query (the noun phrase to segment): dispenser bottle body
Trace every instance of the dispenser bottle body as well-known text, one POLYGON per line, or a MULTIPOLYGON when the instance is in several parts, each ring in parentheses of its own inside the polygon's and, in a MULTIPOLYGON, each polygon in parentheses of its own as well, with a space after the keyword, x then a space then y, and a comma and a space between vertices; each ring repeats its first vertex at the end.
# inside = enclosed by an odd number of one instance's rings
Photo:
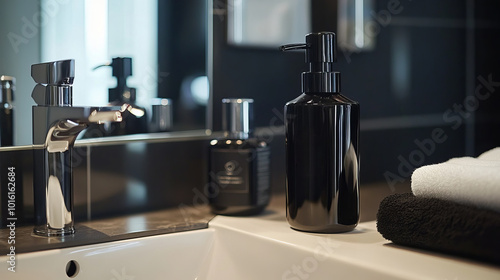
POLYGON ((326 233, 343 232, 355 229, 359 219, 359 152, 358 148, 359 136, 359 104, 338 93, 306 93, 285 105, 286 154, 287 188, 287 219, 292 228, 303 231, 326 233))
POLYGON ((216 214, 241 216, 250 215, 254 215, 262 212, 269 203, 270 195, 270 185, 269 162, 270 151, 267 143, 250 138, 252 139, 228 139, 212 140, 210 148, 210 168, 208 190, 212 212, 216 214))

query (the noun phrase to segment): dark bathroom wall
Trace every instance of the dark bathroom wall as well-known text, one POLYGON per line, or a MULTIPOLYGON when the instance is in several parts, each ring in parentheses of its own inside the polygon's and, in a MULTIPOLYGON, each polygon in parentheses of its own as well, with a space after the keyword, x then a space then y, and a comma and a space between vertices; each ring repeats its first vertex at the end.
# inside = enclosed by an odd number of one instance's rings
MULTIPOLYGON (((475 88, 480 82, 477 77, 481 75, 486 79, 490 74, 500 82, 498 71, 498 18, 494 16, 495 1, 449 0, 436 1, 426 0, 419 1, 399 0, 400 9, 397 14, 388 12, 389 0, 377 0, 371 17, 372 31, 371 36, 375 37, 376 47, 372 51, 353 53, 340 50, 336 67, 342 74, 342 93, 361 103, 361 185, 376 182, 386 182, 390 188, 395 188, 399 182, 406 182, 414 169, 419 166, 444 161, 452 157, 468 155, 474 156, 487 149, 499 145, 499 135, 498 94, 480 102, 480 107, 476 109, 464 103, 473 97, 475 88)), ((220 11, 214 18, 214 76, 213 81, 214 129, 221 130, 220 100, 226 96, 255 98, 256 126, 269 128, 261 131, 275 133, 274 137, 260 136, 270 138, 278 151, 273 158, 273 165, 276 170, 284 170, 284 136, 276 126, 282 123, 283 105, 300 94, 300 73, 306 69, 301 52, 284 54, 275 49, 240 48, 228 45, 226 38, 227 18, 220 11)), ((334 1, 312 0, 313 31, 336 30, 334 1)), ((278 177, 273 185, 284 190, 284 176, 278 177)))
POLYGON ((473 96, 477 89, 479 99, 483 99, 478 105, 475 114, 475 128, 474 133, 475 153, 479 154, 491 148, 500 146, 500 51, 500 20, 498 16, 498 11, 500 8, 500 2, 491 0, 475 0, 474 12, 476 19, 473 31, 475 45, 475 54, 473 58, 475 66, 474 71, 474 82, 468 90, 473 96))
POLYGON ((160 0, 158 4, 158 97, 172 99, 174 108, 174 130, 205 129, 206 106, 199 105, 188 98, 182 98, 181 95, 189 80, 199 76, 206 76, 207 44, 207 0, 187 0, 183 1, 173 0, 160 0))

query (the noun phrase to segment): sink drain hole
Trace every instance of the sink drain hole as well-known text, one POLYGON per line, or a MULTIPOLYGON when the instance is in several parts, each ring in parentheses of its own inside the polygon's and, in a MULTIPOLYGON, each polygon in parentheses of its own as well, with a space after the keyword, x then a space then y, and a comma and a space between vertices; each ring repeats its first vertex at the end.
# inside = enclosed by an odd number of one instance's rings
POLYGON ((68 277, 72 278, 76 277, 79 272, 79 265, 76 261, 72 260, 68 262, 66 266, 66 273, 68 277))

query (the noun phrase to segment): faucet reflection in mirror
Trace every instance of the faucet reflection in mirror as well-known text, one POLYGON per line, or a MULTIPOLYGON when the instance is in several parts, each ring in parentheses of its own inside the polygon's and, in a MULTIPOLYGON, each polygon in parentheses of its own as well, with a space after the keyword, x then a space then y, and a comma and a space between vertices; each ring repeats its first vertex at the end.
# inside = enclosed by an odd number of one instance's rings
POLYGON ((37 104, 33 109, 34 181, 33 179, 34 195, 35 221, 34 233, 43 236, 60 236, 74 233, 73 208, 72 149, 77 136, 92 123, 113 122, 120 122, 129 110, 129 105, 125 104, 118 110, 100 110, 106 108, 82 107, 72 107, 72 89, 75 64, 73 59, 31 65, 31 76, 37 84, 32 93, 32 97, 37 104))

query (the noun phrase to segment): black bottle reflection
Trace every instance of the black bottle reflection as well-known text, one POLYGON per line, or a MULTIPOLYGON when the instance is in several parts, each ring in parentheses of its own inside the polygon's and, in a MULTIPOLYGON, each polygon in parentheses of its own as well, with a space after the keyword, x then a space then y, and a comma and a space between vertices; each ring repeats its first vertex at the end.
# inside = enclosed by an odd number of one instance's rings
POLYGON ((1 108, 0 109, 0 147, 13 146, 13 110, 12 106, 9 106, 11 104, 4 104, 0 103, 1 108), (7 105, 7 106, 3 106, 3 105, 7 105))
POLYGON ((359 104, 340 94, 303 94, 285 105, 286 121, 287 171, 287 219, 292 228, 299 230, 317 232, 340 232, 352 230, 358 224, 359 214, 358 176, 359 170, 358 145, 359 133, 359 104))
POLYGON ((133 134, 148 133, 148 118, 146 108, 139 106, 136 102, 136 89, 132 88, 127 85, 127 78, 132 75, 132 58, 128 57, 114 57, 111 62, 95 67, 94 70, 103 67, 112 67, 112 74, 116 79, 117 83, 115 88, 108 89, 108 97, 109 103, 106 110, 119 110, 125 104, 129 105, 128 110, 123 116, 122 122, 109 122, 101 124, 91 124, 82 138, 95 138, 109 136, 117 136, 133 134))
POLYGON ((2 75, 0 78, 0 142, 0 147, 12 146, 14 145, 13 140, 14 129, 13 124, 13 107, 12 103, 14 99, 14 95, 16 79, 13 77, 2 75))

